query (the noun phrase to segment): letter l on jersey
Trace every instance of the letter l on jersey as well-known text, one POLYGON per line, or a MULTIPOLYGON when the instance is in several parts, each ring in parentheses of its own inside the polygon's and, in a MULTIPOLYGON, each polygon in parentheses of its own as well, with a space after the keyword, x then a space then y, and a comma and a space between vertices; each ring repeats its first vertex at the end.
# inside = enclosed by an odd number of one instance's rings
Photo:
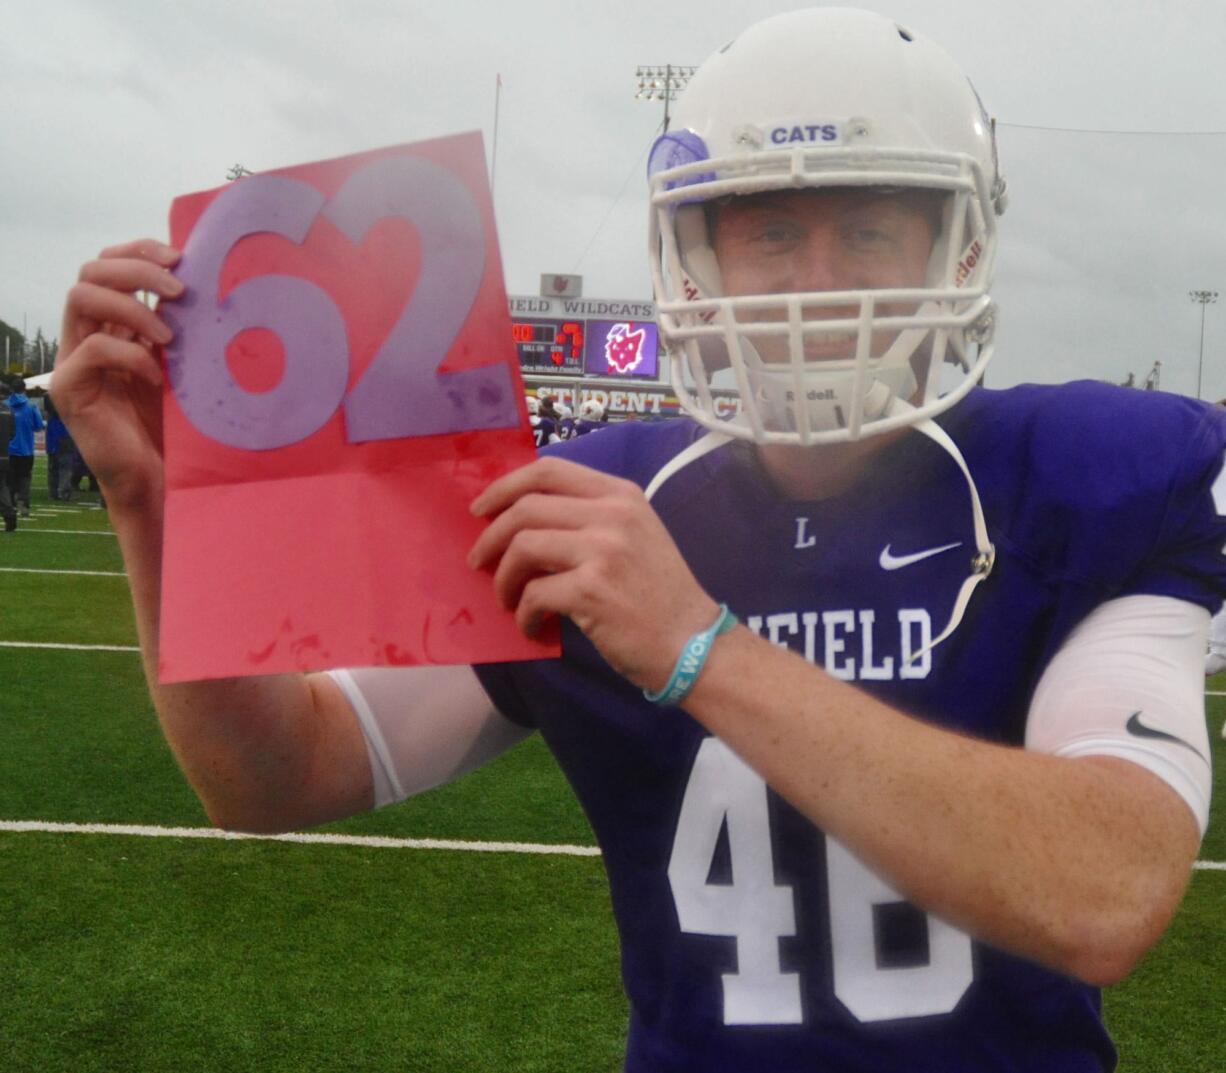
POLYGON ((796 541, 794 545, 794 549, 804 549, 815 546, 817 542, 815 536, 807 532, 809 518, 805 517, 796 518, 797 526, 796 541))

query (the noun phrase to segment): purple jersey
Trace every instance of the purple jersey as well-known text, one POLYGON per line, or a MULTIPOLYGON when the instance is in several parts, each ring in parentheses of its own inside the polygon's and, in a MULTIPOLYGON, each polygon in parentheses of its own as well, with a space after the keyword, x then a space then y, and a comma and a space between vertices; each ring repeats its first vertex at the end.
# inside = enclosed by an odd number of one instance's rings
POLYGON ((557 434, 555 421, 551 417, 532 415, 530 420, 535 446, 539 449, 547 446, 552 442, 557 442, 553 439, 557 434))
MULTIPOLYGON (((1113 1069, 1116 1053, 1101 1023, 1098 990, 973 940, 911 905, 764 786, 760 778, 682 711, 658 709, 608 667, 578 630, 565 622, 561 660, 477 667, 480 678, 504 715, 540 729, 583 804, 604 853, 622 945, 624 982, 632 1005, 626 1069, 632 1073, 786 1073, 799 1070, 1066 1073, 1113 1069)), ((700 583, 751 628, 911 714, 988 740, 1021 745, 1031 692, 1048 662, 1075 625, 1104 600, 1135 594, 1170 595, 1216 611, 1226 593, 1226 478, 1215 487, 1226 446, 1226 411, 1178 397, 1083 384, 974 392, 940 420, 964 454, 979 489, 997 562, 951 639, 907 663, 945 624, 975 549, 967 486, 951 457, 917 433, 883 449, 867 476, 844 494, 819 502, 785 501, 772 491, 747 443, 731 442, 684 467, 663 484, 652 501, 700 583)), ((704 432, 690 421, 630 425, 565 445, 564 456, 646 485, 664 464, 704 432)))

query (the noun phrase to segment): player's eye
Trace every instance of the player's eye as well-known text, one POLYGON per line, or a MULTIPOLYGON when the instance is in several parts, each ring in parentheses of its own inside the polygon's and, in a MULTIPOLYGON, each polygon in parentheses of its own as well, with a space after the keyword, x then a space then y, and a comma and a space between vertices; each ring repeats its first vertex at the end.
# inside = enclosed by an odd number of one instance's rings
POLYGON ((751 234, 752 241, 763 246, 780 245, 797 241, 801 236, 800 228, 795 224, 784 221, 762 222, 753 228, 751 234))
POLYGON ((851 225, 843 231, 845 243, 854 250, 868 252, 892 250, 898 243, 897 229, 878 225, 851 225))

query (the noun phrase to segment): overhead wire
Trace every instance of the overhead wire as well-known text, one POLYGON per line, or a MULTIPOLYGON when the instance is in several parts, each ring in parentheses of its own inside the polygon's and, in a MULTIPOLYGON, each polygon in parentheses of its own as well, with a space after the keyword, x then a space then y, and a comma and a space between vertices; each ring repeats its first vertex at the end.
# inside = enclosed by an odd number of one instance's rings
POLYGON ((1049 132, 1106 135, 1178 137, 1221 136, 1226 135, 1226 130, 1179 131, 1175 130, 1125 130, 1050 126, 1046 125, 1016 123, 997 120, 996 126, 1015 129, 1035 130, 1049 132))
POLYGON ((646 156, 651 146, 663 129, 663 120, 654 130, 650 138, 627 174, 618 194, 612 203, 581 254, 571 269, 572 274, 577 273, 586 257, 617 206, 625 194, 631 180, 643 164, 646 156))

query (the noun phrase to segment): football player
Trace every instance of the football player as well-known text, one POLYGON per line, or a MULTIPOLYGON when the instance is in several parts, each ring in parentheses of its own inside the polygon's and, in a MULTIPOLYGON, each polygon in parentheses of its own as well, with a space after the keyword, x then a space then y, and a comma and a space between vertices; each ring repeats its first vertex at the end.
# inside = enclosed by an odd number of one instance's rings
POLYGON ((825 8, 772 17, 737 36, 697 71, 651 157, 651 247, 660 325, 687 420, 626 424, 568 443, 486 487, 472 507, 491 522, 469 553, 528 634, 559 616, 564 654, 556 660, 462 668, 363 668, 314 675, 159 686, 156 673, 161 461, 155 437, 159 367, 142 340, 167 341, 168 326, 125 291, 180 297, 175 250, 147 240, 113 248, 86 266, 68 301, 54 391, 76 439, 102 480, 133 588, 150 686, 168 739, 216 823, 241 829, 286 830, 385 804, 459 774, 538 730, 568 774, 604 850, 631 1008, 626 1069, 638 1071, 1103 1071, 1116 1065, 1097 989, 1122 979, 1162 934, 1185 890, 1207 817, 1210 779, 1201 664, 1210 614, 1226 597, 1226 414, 1188 399, 1085 383, 991 391, 975 386, 992 354, 996 309, 989 287, 1005 190, 990 121, 966 77, 942 50, 908 27, 869 12, 825 8), (737 389, 742 415, 718 419, 712 388, 737 389))
POLYGON ((559 402, 555 407, 558 415, 558 433, 559 439, 564 441, 575 437, 575 421, 570 407, 559 402))
POLYGON ((559 437, 556 430, 556 421, 551 408, 543 408, 541 401, 537 396, 527 396, 526 401, 534 444, 538 450, 543 447, 559 441, 559 437))
POLYGON ((589 399, 580 404, 578 417, 574 424, 574 436, 580 436, 585 435, 604 426, 605 415, 603 406, 596 400, 589 399))

